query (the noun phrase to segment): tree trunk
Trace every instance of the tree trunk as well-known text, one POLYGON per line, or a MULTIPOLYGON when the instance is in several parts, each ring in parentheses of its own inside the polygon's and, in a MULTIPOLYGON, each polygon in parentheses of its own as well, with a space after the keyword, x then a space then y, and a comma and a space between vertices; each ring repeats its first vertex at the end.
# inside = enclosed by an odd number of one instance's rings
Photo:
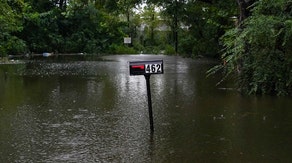
POLYGON ((251 11, 250 13, 251 7, 250 9, 251 5, 256 1, 254 0, 236 0, 239 7, 239 11, 240 13, 238 21, 239 21, 239 25, 241 25, 244 20, 251 15, 251 11))
MULTIPOLYGON (((239 10, 239 15, 240 13, 238 20, 238 28, 244 29, 243 25, 243 21, 251 15, 251 5, 257 0, 236 0, 238 4, 239 10)), ((242 69, 243 65, 243 61, 244 60, 240 59, 237 64, 237 70, 238 74, 241 74, 242 69)), ((247 55, 249 50, 249 46, 247 42, 245 40, 245 48, 246 54, 244 55, 247 55)))
POLYGON ((177 9, 178 11, 177 7, 178 9, 178 4, 177 0, 175 0, 175 7, 174 22, 174 36, 175 50, 177 56, 178 52, 178 16, 177 11, 178 13, 177 9))

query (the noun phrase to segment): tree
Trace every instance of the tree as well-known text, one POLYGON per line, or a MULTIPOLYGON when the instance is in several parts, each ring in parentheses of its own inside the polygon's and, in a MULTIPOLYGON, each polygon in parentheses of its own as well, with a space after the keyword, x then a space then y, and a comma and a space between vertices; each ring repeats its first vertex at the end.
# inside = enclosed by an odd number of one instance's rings
POLYGON ((231 18, 236 14, 236 4, 234 0, 218 1, 213 0, 211 1, 202 0, 198 1, 189 1, 185 5, 184 14, 182 18, 182 23, 187 27, 181 32, 182 34, 180 44, 182 53, 186 54, 191 57, 202 56, 212 56, 210 57, 218 56, 218 52, 220 51, 220 47, 219 38, 224 34, 227 29, 234 27, 234 22, 231 18))
POLYGON ((155 6, 153 5, 149 5, 145 7, 143 12, 141 16, 142 16, 143 21, 145 24, 146 31, 148 28, 148 31, 150 32, 146 33, 146 40, 148 40, 147 43, 148 41, 147 45, 153 46, 155 45, 154 32, 155 28, 157 28, 159 24, 158 12, 156 11, 155 10, 155 6))
POLYGON ((259 0, 253 4, 253 7, 251 11, 251 16, 246 18, 240 27, 229 30, 222 39, 225 47, 222 57, 224 63, 223 65, 219 65, 213 69, 217 70, 222 68, 225 72, 225 76, 232 75, 236 77, 238 86, 242 92, 253 94, 265 94, 288 95, 292 95, 292 47, 292 23, 291 19, 292 5, 292 1, 280 0, 276 1, 268 0, 259 0))
POLYGON ((172 31, 172 43, 173 43, 177 53, 180 53, 189 57, 194 57, 199 55, 216 57, 220 48, 219 42, 219 38, 225 33, 225 30, 234 26, 234 22, 230 19, 236 14, 236 2, 232 0, 221 1, 217 0, 154 0, 149 0, 146 2, 156 4, 162 7, 162 10, 166 20, 170 20, 169 26, 171 27, 172 31))
POLYGON ((25 42, 14 35, 15 32, 18 32, 22 30, 22 25, 21 18, 19 15, 25 5, 22 1, 11 1, 10 3, 6 1, 0 1, 0 51, 0 55, 3 57, 7 55, 8 54, 16 54, 20 53, 26 49, 25 42))
POLYGON ((118 3, 118 8, 119 14, 125 15, 127 24, 128 24, 128 29, 126 33, 131 37, 133 35, 132 31, 133 32, 135 27, 132 26, 131 22, 130 18, 131 20, 131 15, 134 15, 133 8, 142 1, 140 0, 120 0, 116 3, 118 3))
POLYGON ((171 27, 173 35, 172 34, 173 45, 174 43, 175 52, 178 53, 179 38, 178 32, 180 28, 181 17, 185 14, 183 13, 184 9, 184 6, 187 1, 185 0, 148 0, 147 2, 151 4, 152 3, 162 7, 163 8, 162 13, 166 18, 166 20, 170 20, 169 25, 171 27))
POLYGON ((238 5, 239 11, 239 19, 238 17, 239 22, 243 22, 246 18, 250 16, 251 12, 251 7, 253 3, 254 5, 255 0, 236 0, 238 5))

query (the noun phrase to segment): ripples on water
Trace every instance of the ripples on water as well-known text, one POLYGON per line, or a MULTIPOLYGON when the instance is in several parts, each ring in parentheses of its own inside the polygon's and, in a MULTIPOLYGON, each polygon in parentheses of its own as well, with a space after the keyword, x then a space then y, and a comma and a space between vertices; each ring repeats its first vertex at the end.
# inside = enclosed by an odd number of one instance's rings
MULTIPOLYGON (((208 60, 193 60, 176 57, 142 55, 138 56, 108 56, 103 59, 110 61, 49 62, 37 61, 14 65, 1 65, 0 70, 0 162, 235 162, 239 160, 243 162, 262 162, 280 160, 284 161, 291 160, 291 130, 291 100, 286 98, 263 97, 259 98, 241 96, 235 91, 216 88, 217 77, 206 78, 205 73, 215 62, 208 60), (164 59, 165 74, 151 76, 151 83, 155 130, 154 135, 150 134, 149 128, 145 80, 143 76, 129 76, 128 69, 128 61, 152 59, 164 59)), ((230 87, 230 84, 226 83, 221 87, 230 87)))

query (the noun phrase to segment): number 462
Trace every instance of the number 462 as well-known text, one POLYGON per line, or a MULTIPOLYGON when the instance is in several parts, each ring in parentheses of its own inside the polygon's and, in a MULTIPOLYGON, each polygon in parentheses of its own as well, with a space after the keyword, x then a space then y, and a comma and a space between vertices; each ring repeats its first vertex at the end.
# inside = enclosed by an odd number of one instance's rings
POLYGON ((162 64, 146 64, 145 66, 146 70, 145 68, 145 73, 161 73, 162 72, 161 65, 162 64))

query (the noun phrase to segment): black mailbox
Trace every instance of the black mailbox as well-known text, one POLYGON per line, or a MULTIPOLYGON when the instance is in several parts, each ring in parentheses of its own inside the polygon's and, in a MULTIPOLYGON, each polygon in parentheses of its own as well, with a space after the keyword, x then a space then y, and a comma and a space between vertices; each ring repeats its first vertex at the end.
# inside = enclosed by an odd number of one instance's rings
POLYGON ((151 133, 155 132, 154 131, 153 115, 152 108, 151 94, 150 83, 150 78, 151 74, 162 74, 164 73, 163 66, 163 60, 155 60, 151 61, 137 61, 129 62, 129 66, 130 74, 131 76, 136 75, 144 75, 144 76, 146 80, 147 91, 149 116, 150 125, 151 133))
POLYGON ((153 61, 137 61, 129 62, 129 65, 130 75, 135 75, 158 74, 163 74, 163 60, 155 60, 153 61))

